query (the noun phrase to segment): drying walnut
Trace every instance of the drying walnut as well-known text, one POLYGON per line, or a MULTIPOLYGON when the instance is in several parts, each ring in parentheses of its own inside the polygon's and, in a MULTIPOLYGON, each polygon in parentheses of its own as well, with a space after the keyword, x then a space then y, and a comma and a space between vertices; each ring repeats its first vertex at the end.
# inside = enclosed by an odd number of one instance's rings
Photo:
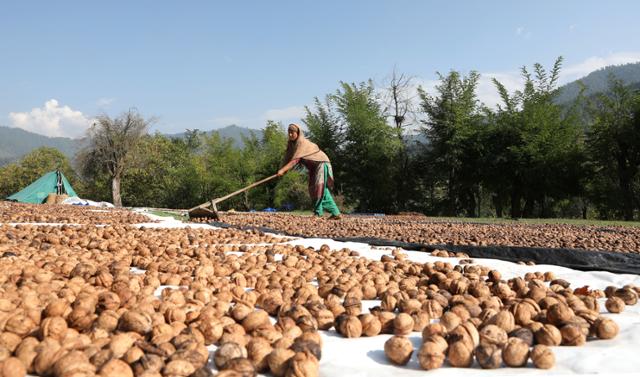
POLYGON ((60 341, 65 337, 68 328, 65 319, 61 317, 48 317, 43 320, 40 325, 40 331, 42 338, 49 337, 53 338, 60 341))
POLYGON ((615 296, 611 296, 613 297, 608 298, 605 303, 605 306, 608 311, 612 313, 621 313, 625 308, 625 302, 620 298, 615 296))
POLYGON ((533 347, 530 353, 531 360, 536 368, 543 369, 549 369, 553 367, 555 363, 555 357, 552 351, 548 346, 542 345, 537 345, 533 347))
POLYGON ((294 356, 289 360, 288 367, 286 371, 285 376, 290 377, 317 377, 319 374, 319 364, 318 360, 312 353, 308 352, 296 352, 294 356))
POLYGON ((238 375, 245 376, 256 376, 256 370, 254 366, 250 360, 242 357, 238 357, 230 360, 226 364, 224 370, 230 370, 234 371, 238 373, 238 375))
POLYGON ((413 331, 416 331, 421 332, 424 328, 426 326, 430 323, 430 318, 428 314, 424 311, 420 310, 411 315, 412 318, 414 322, 413 331))
POLYGON ((266 339, 262 338, 254 338, 247 344, 247 351, 248 357, 252 362, 255 367, 257 372, 262 372, 267 371, 268 367, 267 356, 271 353, 273 349, 270 343, 266 339))
POLYGON ((445 360, 445 355, 441 345, 436 343, 430 342, 423 343, 418 352, 418 360, 420 365, 422 369, 429 370, 440 368, 443 364, 445 360))
POLYGON ((569 346, 580 346, 586 344, 586 337, 588 333, 588 329, 586 335, 578 325, 571 324, 567 324, 560 329, 561 334, 562 338, 561 344, 569 346))
POLYGON ((327 309, 321 309, 316 315, 316 319, 318 323, 318 329, 325 330, 329 330, 334 324, 334 317, 333 312, 327 309))
POLYGON ((529 355, 529 346, 523 341, 518 338, 510 338, 507 342, 502 351, 503 360, 505 364, 511 367, 521 367, 526 365, 529 355))
POLYGON ((638 299, 638 295, 633 289, 626 287, 618 289, 614 292, 614 296, 619 298, 623 300, 626 305, 634 305, 637 303, 638 299))
POLYGON ((362 335, 370 337, 375 336, 379 334, 381 330, 381 324, 378 318, 372 314, 367 313, 359 315, 358 319, 360 320, 362 328, 362 335))
POLYGON ((381 333, 390 334, 394 333, 393 332, 393 322, 395 318, 395 314, 391 312, 386 311, 382 311, 376 314, 381 324, 381 333))
POLYGON ((14 357, 9 357, 0 363, 0 376, 7 377, 23 377, 26 375, 27 371, 24 365, 18 358, 14 357))
POLYGON ((117 359, 112 359, 106 363, 101 367, 100 371, 100 375, 104 377, 114 376, 115 377, 133 377, 133 372, 127 363, 121 360, 117 359))
POLYGON ((491 345, 495 345, 501 348, 507 342, 508 338, 506 331, 499 327, 495 325, 487 325, 479 331, 480 340, 480 344, 491 345))
POLYGON ((356 338, 362 336, 362 327, 361 323, 357 317, 348 315, 344 315, 338 318, 337 328, 340 334, 348 338, 356 338))
POLYGON ((429 300, 424 301, 422 305, 422 310, 428 314, 430 318, 432 318, 436 319, 441 317, 443 313, 444 312, 443 307, 438 301, 433 299, 429 299, 429 300))
POLYGON ((446 328, 441 324, 439 323, 432 323, 428 325, 422 330, 422 338, 425 342, 427 338, 433 335, 439 335, 443 337, 445 337, 447 334, 446 328))
POLYGON ((456 328, 448 334, 448 338, 449 342, 453 342, 462 341, 466 343, 472 349, 478 345, 480 341, 480 337, 477 328, 470 322, 466 322, 456 327, 456 328))
POLYGON ((547 309, 547 321, 552 324, 556 326, 560 326, 570 321, 575 315, 572 309, 567 305, 563 303, 558 303, 551 306, 547 309))
POLYGON ((413 330, 414 324, 412 317, 408 314, 403 312, 397 315, 393 322, 394 335, 402 336, 406 336, 410 334, 413 330))
POLYGON ((619 333, 619 328, 616 322, 610 319, 605 317, 600 317, 594 324, 596 335, 599 339, 610 339, 615 337, 619 333))
POLYGON ((495 369, 500 367, 502 363, 502 347, 495 344, 489 343, 481 343, 475 350, 475 355, 478 362, 482 369, 495 369))
POLYGON ((265 326, 270 325, 269 315, 266 311, 262 310, 256 310, 247 315, 242 322, 242 325, 247 333, 248 333, 257 329, 265 326))
POLYGON ((456 367, 470 367, 473 362, 473 348, 466 342, 461 341, 457 341, 449 345, 448 350, 448 359, 451 366, 456 367))
POLYGON ((214 361, 216 366, 220 369, 224 369, 226 362, 234 358, 239 357, 247 357, 247 352, 246 348, 242 345, 237 343, 231 342, 227 342, 220 345, 216 351, 214 355, 214 361))
POLYGON ((274 376, 279 377, 284 376, 287 369, 288 363, 291 358, 295 355, 295 352, 289 349, 279 348, 275 348, 269 355, 267 359, 270 371, 274 376))
POLYGON ((462 323, 462 321, 459 316, 454 313, 448 311, 444 313, 440 319, 440 324, 446 328, 447 332, 451 331, 455 328, 462 323))
POLYGON ((393 336, 387 340, 384 345, 384 351, 386 356, 393 364, 400 365, 406 365, 408 362, 413 352, 413 346, 410 340, 403 336, 393 336))
POLYGON ((56 362, 53 367, 53 371, 56 376, 65 377, 63 376, 84 375, 91 375, 95 373, 95 368, 89 361, 85 354, 81 351, 76 350, 68 353, 56 362))
POLYGON ((167 363, 164 367, 162 371, 163 375, 168 376, 176 376, 185 377, 190 375, 194 373, 196 369, 191 363, 185 360, 174 360, 167 363))
POLYGON ((539 344, 550 346, 557 346, 561 344, 562 338, 561 332, 558 328, 550 324, 546 324, 534 333, 536 341, 539 344))
POLYGON ((501 310, 493 316, 486 321, 485 324, 492 324, 497 326, 501 328, 508 333, 508 332, 512 331, 515 327, 515 319, 512 313, 506 310, 501 310))
MULTIPOLYGON (((527 345, 531 347, 534 343, 534 335, 533 331, 529 328, 525 327, 521 327, 513 331, 508 334, 508 337, 513 337, 518 338, 524 341, 527 345)), ((539 327, 542 327, 541 323, 539 327)), ((505 341, 506 343, 506 338, 505 341)))
POLYGON ((122 314, 119 321, 118 328, 122 331, 130 331, 138 333, 144 335, 152 330, 152 320, 150 315, 146 313, 138 311, 130 310, 122 314))

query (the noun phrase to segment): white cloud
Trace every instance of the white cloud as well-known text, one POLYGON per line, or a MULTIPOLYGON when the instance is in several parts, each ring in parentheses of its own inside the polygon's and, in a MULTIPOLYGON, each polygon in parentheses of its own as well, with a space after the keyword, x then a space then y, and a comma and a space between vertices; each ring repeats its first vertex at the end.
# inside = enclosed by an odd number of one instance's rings
POLYGON ((106 108, 110 106, 114 101, 115 103, 115 98, 100 98, 96 103, 97 106, 102 108, 106 108))
POLYGON ((522 35, 524 32, 525 28, 523 27, 519 27, 517 28, 516 29, 516 35, 522 35))
POLYGON ((29 112, 10 112, 9 117, 12 126, 36 133, 52 137, 68 137, 75 138, 83 136, 87 129, 90 127, 91 119, 85 116, 82 112, 72 109, 68 106, 60 106, 57 100, 51 99, 45 102, 43 108, 34 108, 29 112))
POLYGON ((280 109, 272 109, 265 112, 261 117, 265 120, 282 121, 286 121, 294 119, 299 119, 304 117, 305 113, 304 107, 300 106, 293 106, 280 109))

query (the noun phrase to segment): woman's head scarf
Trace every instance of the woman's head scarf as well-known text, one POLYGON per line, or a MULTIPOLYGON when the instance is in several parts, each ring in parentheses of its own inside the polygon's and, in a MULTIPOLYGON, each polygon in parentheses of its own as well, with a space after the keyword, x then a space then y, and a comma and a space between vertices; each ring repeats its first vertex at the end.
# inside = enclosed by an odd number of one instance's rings
POLYGON ((292 160, 301 158, 306 160, 324 162, 329 162, 328 156, 314 143, 305 138, 302 129, 296 124, 293 123, 289 125, 288 131, 296 131, 298 134, 297 140, 293 141, 289 140, 288 142, 283 165, 292 160))

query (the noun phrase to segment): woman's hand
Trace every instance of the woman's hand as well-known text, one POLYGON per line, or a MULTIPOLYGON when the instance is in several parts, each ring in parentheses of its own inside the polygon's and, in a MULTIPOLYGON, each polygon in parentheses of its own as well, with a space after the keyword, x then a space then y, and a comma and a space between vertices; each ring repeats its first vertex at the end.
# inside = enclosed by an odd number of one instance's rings
POLYGON ((287 171, 283 169, 285 168, 282 168, 277 171, 277 175, 278 177, 282 177, 286 172, 287 171))

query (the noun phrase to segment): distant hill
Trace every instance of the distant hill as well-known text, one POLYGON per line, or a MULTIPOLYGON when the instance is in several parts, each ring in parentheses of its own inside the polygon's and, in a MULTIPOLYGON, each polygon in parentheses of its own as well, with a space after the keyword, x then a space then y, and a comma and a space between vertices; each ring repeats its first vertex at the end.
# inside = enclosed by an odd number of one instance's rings
POLYGON ((49 137, 23 130, 24 129, 0 126, 0 166, 17 160, 32 150, 43 146, 56 148, 68 157, 72 157, 85 143, 84 139, 74 139, 62 137, 49 137))
MULTIPOLYGON (((251 133, 254 133, 257 138, 262 138, 263 131, 259 130, 251 129, 234 125, 230 125, 222 128, 206 131, 204 132, 209 135, 215 132, 218 132, 222 138, 228 139, 232 139, 234 142, 234 146, 241 148, 244 146, 243 137, 250 137, 251 133)), ((185 136, 184 131, 183 133, 171 134, 165 135, 172 138, 181 138, 185 136)))
POLYGON ((580 79, 567 84, 560 88, 560 93, 556 100, 557 104, 566 104, 574 101, 577 97, 581 89, 579 82, 582 82, 586 87, 584 95, 588 97, 594 94, 603 92, 607 90, 609 85, 609 77, 612 76, 620 80, 627 85, 636 87, 640 87, 640 62, 614 66, 609 66, 595 71, 580 79))
MULTIPOLYGON (((0 166, 16 161, 34 149, 45 146, 55 148, 59 150, 66 156, 71 159, 78 151, 86 145, 86 139, 75 139, 60 137, 49 137, 31 132, 18 128, 0 126, 0 166)), ((243 136, 248 137, 253 133, 260 139, 262 136, 262 130, 256 130, 231 125, 220 129, 207 131, 207 135, 218 131, 222 137, 232 139, 236 147, 243 147, 243 136)), ((184 137, 186 133, 179 133, 166 135, 167 137, 176 138, 184 137)))

